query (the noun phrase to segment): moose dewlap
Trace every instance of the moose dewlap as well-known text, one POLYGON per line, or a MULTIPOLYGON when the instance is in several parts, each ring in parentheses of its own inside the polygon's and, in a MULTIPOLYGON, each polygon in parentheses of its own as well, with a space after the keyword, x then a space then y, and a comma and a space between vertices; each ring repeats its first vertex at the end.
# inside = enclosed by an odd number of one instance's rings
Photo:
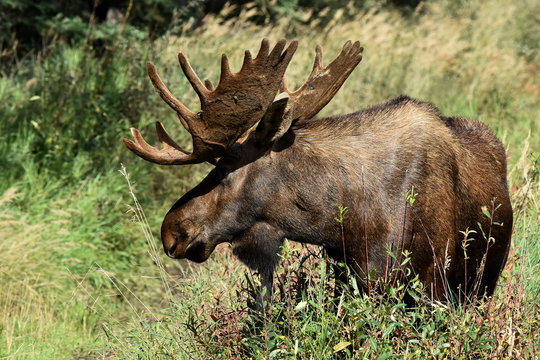
POLYGON ((382 279, 390 269, 399 268, 398 260, 406 249, 410 254, 409 273, 403 273, 402 282, 417 275, 432 299, 444 299, 448 290, 467 296, 471 294, 491 295, 506 259, 511 235, 513 216, 507 187, 505 150, 493 133, 481 123, 460 117, 444 117, 434 105, 403 96, 352 114, 320 119, 313 118, 332 98, 362 58, 363 49, 358 42, 347 42, 335 60, 323 68, 321 48, 317 46, 313 69, 304 85, 294 92, 287 88, 284 73, 297 47, 297 42, 280 40, 271 51, 265 38, 255 59, 247 50, 240 72, 231 73, 226 55, 222 56, 221 75, 217 87, 197 77, 183 51, 177 52, 181 68, 201 100, 201 110, 195 114, 173 96, 159 77, 153 64, 147 63, 148 73, 156 91, 168 105, 176 111, 182 124, 193 137, 193 152, 187 153, 169 137, 161 123, 156 123, 157 135, 163 146, 160 150, 147 144, 138 130, 132 129, 134 141, 123 139, 126 146, 143 159, 162 165, 178 165, 208 162, 216 166, 205 179, 176 202, 163 221, 161 235, 165 252, 173 258, 204 262, 219 243, 230 242, 237 258, 261 274, 267 294, 271 293, 274 269, 283 239, 323 246, 330 256, 351 266, 359 278, 365 280, 368 273, 382 279), (335 220, 340 207, 347 207, 347 213, 341 224, 335 220), (393 251, 397 260, 387 255, 393 251))

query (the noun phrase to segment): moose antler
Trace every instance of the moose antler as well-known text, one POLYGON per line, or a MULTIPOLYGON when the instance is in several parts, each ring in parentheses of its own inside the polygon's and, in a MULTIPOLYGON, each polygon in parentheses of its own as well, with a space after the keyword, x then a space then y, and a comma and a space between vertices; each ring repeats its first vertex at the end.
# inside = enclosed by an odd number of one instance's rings
POLYGON ((296 91, 292 92, 288 89, 285 75, 281 87, 281 93, 276 97, 271 109, 260 123, 257 129, 257 139, 259 143, 269 144, 283 135, 295 120, 309 119, 316 115, 333 97, 351 73, 361 60, 363 49, 358 41, 353 44, 348 40, 339 55, 326 67, 322 66, 322 48, 317 45, 313 68, 306 82, 296 91))
POLYGON ((288 89, 286 79, 284 76, 282 86, 280 91, 288 93, 294 104, 289 116, 292 120, 301 119, 308 119, 316 115, 333 97, 354 69, 362 59, 363 48, 358 40, 354 44, 347 40, 340 54, 325 68, 322 65, 322 48, 317 44, 314 63, 312 71, 307 80, 297 91, 292 92, 288 89))
POLYGON ((246 50, 242 67, 238 73, 231 73, 226 55, 222 55, 220 80, 216 88, 207 80, 203 84, 191 67, 183 51, 179 50, 178 58, 183 71, 201 101, 201 112, 193 113, 170 92, 161 79, 152 63, 147 63, 147 72, 157 92, 166 103, 176 111, 183 126, 191 133, 193 140, 193 152, 189 153, 185 151, 169 137, 161 123, 156 121, 156 130, 163 147, 159 150, 147 144, 137 129, 131 129, 135 141, 124 139, 125 146, 144 159, 158 164, 169 165, 189 164, 210 161, 220 156, 251 127, 263 117, 279 88, 286 69, 297 47, 297 41, 292 41, 284 52, 286 41, 282 38, 269 54, 269 42, 264 38, 257 56, 254 60, 250 52, 246 50))

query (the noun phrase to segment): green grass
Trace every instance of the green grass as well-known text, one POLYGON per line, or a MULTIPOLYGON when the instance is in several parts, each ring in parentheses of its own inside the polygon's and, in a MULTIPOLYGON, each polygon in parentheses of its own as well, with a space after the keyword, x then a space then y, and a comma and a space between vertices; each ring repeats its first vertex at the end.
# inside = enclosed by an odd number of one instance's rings
MULTIPOLYGON (((540 183, 539 178, 540 120, 540 24, 534 15, 540 11, 536 1, 489 0, 461 2, 459 7, 448 1, 428 3, 408 16, 385 7, 375 11, 343 10, 325 27, 301 24, 286 17, 271 27, 259 27, 247 22, 248 12, 232 20, 208 17, 200 29, 180 35, 167 35, 149 42, 132 30, 118 35, 112 46, 102 54, 88 44, 67 45, 59 41, 49 44, 46 56, 28 56, 0 78, 0 346, 0 358, 14 359, 123 358, 295 358, 299 359, 362 358, 535 358, 540 352, 539 324, 540 282, 540 183), (400 298, 409 291, 419 295, 415 288, 389 289, 390 295, 359 296, 352 285, 339 304, 329 296, 332 291, 327 261, 319 251, 287 244, 277 276, 277 287, 272 310, 261 319, 245 310, 257 279, 222 246, 205 264, 177 263, 163 256, 158 233, 163 216, 176 199, 203 178, 210 166, 160 167, 147 163, 127 151, 121 141, 134 125, 149 139, 155 139, 153 121, 162 120, 172 136, 189 149, 190 139, 170 110, 153 91, 144 71, 144 61, 152 60, 171 90, 188 106, 197 111, 198 100, 176 63, 176 50, 183 47, 200 77, 218 81, 220 53, 228 53, 233 69, 239 69, 244 49, 257 50, 262 36, 274 41, 281 37, 298 38, 301 44, 287 72, 291 87, 301 84, 309 73, 316 43, 323 46, 325 64, 335 56, 347 39, 360 40, 365 48, 363 61, 321 115, 345 114, 402 93, 435 103, 445 114, 474 117, 489 125, 503 141, 509 153, 509 181, 515 213, 514 246, 494 298, 476 308, 426 304, 406 311, 400 298), (120 170, 125 163, 134 191, 147 214, 147 227, 141 227, 142 215, 120 170)), ((297 12, 296 19, 308 16, 297 12)))

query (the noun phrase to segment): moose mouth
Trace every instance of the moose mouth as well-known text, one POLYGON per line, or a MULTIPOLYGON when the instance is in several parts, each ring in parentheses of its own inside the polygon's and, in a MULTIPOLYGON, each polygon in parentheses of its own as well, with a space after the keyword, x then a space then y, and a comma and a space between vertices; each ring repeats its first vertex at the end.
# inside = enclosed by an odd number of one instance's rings
POLYGON ((185 250, 185 258, 189 260, 194 262, 201 263, 207 260, 212 251, 207 251, 206 244, 195 239, 189 243, 185 250))
POLYGON ((231 241, 226 237, 222 236, 212 237, 212 239, 206 238, 199 233, 186 247, 184 253, 184 258, 194 262, 201 263, 207 260, 215 249, 217 245, 221 243, 231 241))

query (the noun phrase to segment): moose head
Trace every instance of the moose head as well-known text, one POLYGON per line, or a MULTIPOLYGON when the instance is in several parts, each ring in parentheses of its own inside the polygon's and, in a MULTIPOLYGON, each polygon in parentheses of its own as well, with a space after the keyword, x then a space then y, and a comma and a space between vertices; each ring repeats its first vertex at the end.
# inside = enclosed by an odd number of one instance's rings
POLYGON ((325 68, 322 62, 322 49, 317 45, 313 68, 306 82, 296 91, 289 91, 284 74, 297 48, 297 42, 280 40, 270 52, 269 40, 264 39, 255 59, 247 50, 240 72, 231 72, 226 55, 222 56, 220 81, 215 89, 209 80, 200 81, 182 50, 177 53, 181 68, 200 99, 201 111, 194 113, 176 99, 163 83, 152 63, 147 63, 147 71, 156 91, 169 106, 176 111, 182 125, 193 137, 193 150, 190 154, 172 140, 160 122, 156 122, 157 135, 162 145, 161 149, 150 146, 136 129, 131 130, 134 140, 124 139, 125 146, 143 159, 162 165, 181 165, 208 162, 216 166, 202 182, 179 199, 165 217, 161 230, 164 251, 172 258, 204 262, 219 243, 229 242, 240 260, 260 273, 267 294, 271 294, 273 273, 283 239, 323 246, 331 256, 350 265, 359 277, 365 278, 374 270, 378 279, 400 264, 389 264, 388 251, 400 254, 407 249, 411 255, 411 268, 433 298, 442 299, 448 289, 470 293, 473 282, 483 294, 491 295, 506 257, 512 223, 512 212, 507 191, 505 154, 501 144, 485 126, 467 119, 445 117, 432 105, 403 96, 353 114, 323 119, 312 119, 333 97, 361 60, 363 49, 358 42, 347 42, 338 56, 325 68), (465 255, 462 246, 463 234, 466 230, 475 237, 465 255), (347 207, 347 217, 340 225, 335 219, 339 207, 347 207), (482 214, 483 206, 491 206, 493 215, 490 219, 482 214), (489 227, 490 235, 486 238, 481 236, 489 227))

